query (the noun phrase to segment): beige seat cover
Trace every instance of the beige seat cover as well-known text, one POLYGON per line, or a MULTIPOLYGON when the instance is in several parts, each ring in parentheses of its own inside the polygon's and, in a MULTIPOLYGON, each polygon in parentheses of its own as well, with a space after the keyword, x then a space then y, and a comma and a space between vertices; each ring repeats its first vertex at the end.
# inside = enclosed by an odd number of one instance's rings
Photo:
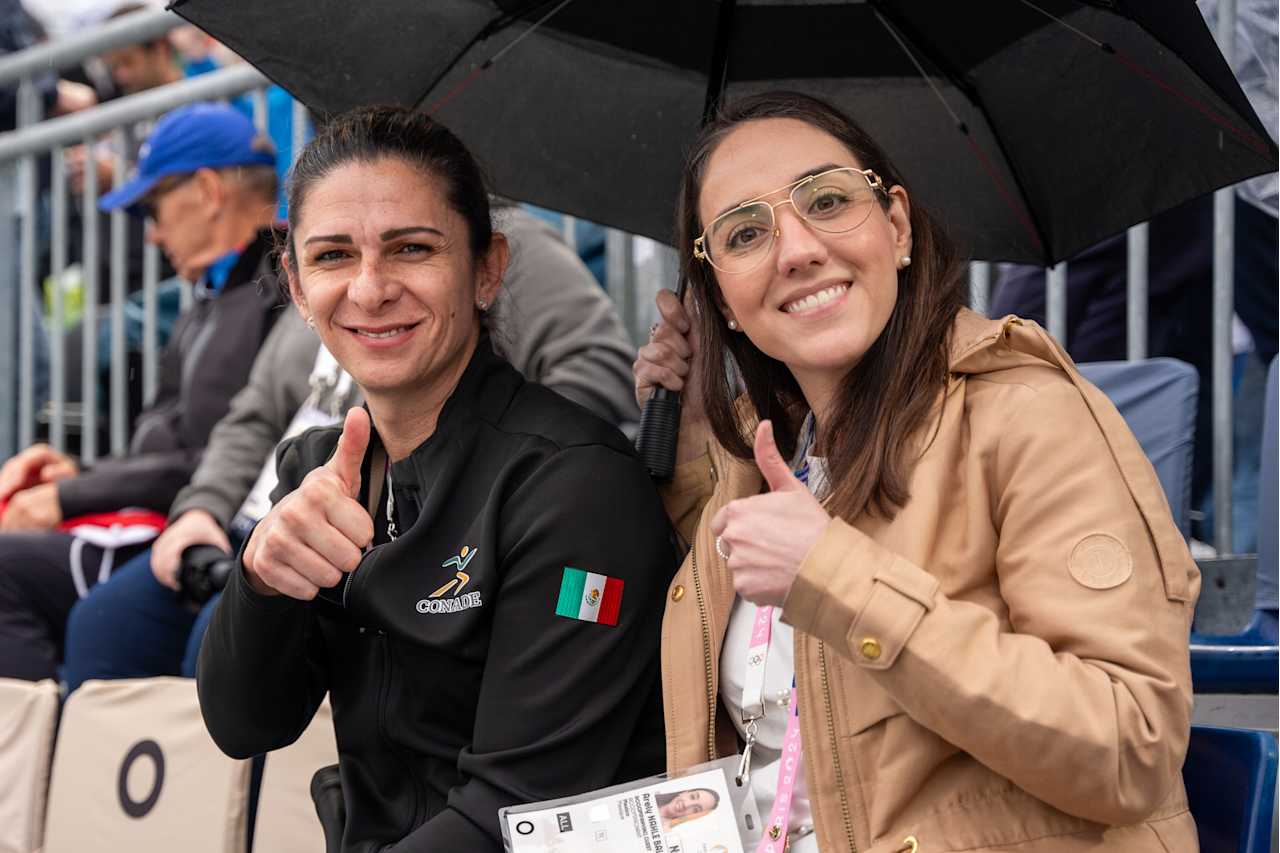
POLYGON ((0 679, 0 853, 31 853, 41 847, 51 758, 59 704, 57 687, 51 679, 36 683, 10 679, 0 679))
POLYGON ((326 699, 298 741, 286 748, 269 753, 266 758, 259 798, 254 837, 254 850, 272 853, 318 853, 325 849, 325 841, 310 793, 310 782, 315 771, 321 767, 334 764, 338 761, 330 704, 326 699))
POLYGON ((250 762, 233 760, 223 755, 207 734, 198 706, 195 683, 189 679, 157 678, 86 682, 66 703, 54 758, 43 853, 83 853, 90 850, 138 853, 243 853, 246 845, 246 812, 250 762))

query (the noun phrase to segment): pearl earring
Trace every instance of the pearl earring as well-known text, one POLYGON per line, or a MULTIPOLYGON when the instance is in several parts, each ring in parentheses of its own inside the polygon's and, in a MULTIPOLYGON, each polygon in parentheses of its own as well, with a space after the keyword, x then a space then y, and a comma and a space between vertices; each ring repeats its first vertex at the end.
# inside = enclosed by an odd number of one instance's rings
POLYGON ((899 261, 899 268, 904 268, 908 267, 911 263, 911 258, 908 256, 902 256, 899 261))
POLYGON ((727 324, 729 329, 735 331, 738 329, 738 325, 734 319, 728 319, 727 324))
POLYGON ((487 308, 487 301, 483 299, 477 300, 477 306, 481 311, 485 311, 487 308))
POLYGON ((315 321, 313 316, 308 316, 306 320, 306 325, 312 329, 315 329, 316 326, 315 321))

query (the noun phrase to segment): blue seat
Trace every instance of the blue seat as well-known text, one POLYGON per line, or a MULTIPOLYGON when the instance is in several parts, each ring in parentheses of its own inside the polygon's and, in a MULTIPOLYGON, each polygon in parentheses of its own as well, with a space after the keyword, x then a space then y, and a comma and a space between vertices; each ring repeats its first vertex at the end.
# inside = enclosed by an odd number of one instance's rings
MULTIPOLYGON (((1258 611, 1243 631, 1229 635, 1209 635, 1193 632, 1191 636, 1191 663, 1194 687, 1197 693, 1277 693, 1280 663, 1274 630, 1274 617, 1258 611)), ((1269 369, 1264 420, 1258 508, 1258 583, 1260 590, 1271 589, 1259 596, 1259 606, 1267 604, 1274 608, 1274 592, 1279 558, 1277 552, 1277 480, 1280 475, 1277 458, 1278 433, 1277 422, 1277 361, 1273 360, 1269 369)))
POLYGON ((1270 853, 1272 818, 1274 812, 1277 759, 1276 738, 1272 733, 1237 729, 1196 726, 1191 729, 1190 743, 1183 773, 1191 810, 1197 825, 1201 853, 1270 853))
POLYGON ((1275 694, 1278 690, 1278 666, 1280 662, 1277 645, 1252 644, 1248 640, 1256 638, 1255 626, 1253 622, 1243 634, 1222 636, 1192 633, 1190 643, 1191 667, 1194 692, 1202 694, 1275 694))
POLYGON ((1085 363, 1078 365, 1081 374, 1106 395, 1124 418, 1155 470, 1170 507, 1175 522, 1185 538, 1189 536, 1192 458, 1198 390, 1198 374, 1190 364, 1171 358, 1153 358, 1135 362, 1119 361, 1085 363))

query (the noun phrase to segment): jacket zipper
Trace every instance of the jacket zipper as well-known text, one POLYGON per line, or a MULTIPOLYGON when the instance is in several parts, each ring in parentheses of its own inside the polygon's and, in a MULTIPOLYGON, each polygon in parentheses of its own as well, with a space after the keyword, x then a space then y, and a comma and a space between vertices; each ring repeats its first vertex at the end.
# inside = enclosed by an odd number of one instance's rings
POLYGON ((377 723, 380 735, 389 752, 394 755, 406 775, 413 783, 414 799, 411 818, 405 834, 411 832, 420 825, 420 816, 423 797, 422 787, 419 779, 401 752, 395 746, 386 727, 386 713, 392 673, 390 645, 390 639, 384 631, 378 629, 377 640, 381 646, 383 667, 383 681, 379 695, 377 714, 377 723))
POLYGON ((709 623, 696 560, 696 542, 690 552, 692 563, 692 573, 700 617, 703 644, 705 677, 707 692, 708 714, 708 760, 716 759, 715 734, 715 694, 713 684, 713 672, 709 623))
POLYGON ((825 643, 818 641, 818 649, 822 687, 824 696, 825 716, 827 723, 832 757, 840 798, 842 817, 850 853, 858 853, 858 849, 855 841, 851 817, 851 810, 838 748, 838 741, 833 717, 825 648, 825 643))
POLYGON ((343 586, 341 599, 343 608, 348 607, 347 598, 354 577, 355 571, 353 570, 346 574, 346 577, 343 586))

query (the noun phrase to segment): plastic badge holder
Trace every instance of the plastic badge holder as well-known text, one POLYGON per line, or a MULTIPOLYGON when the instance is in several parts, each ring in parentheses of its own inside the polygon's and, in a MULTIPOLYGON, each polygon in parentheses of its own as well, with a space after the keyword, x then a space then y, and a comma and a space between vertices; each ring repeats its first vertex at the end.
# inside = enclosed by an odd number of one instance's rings
POLYGON ((678 775, 663 774, 575 796, 499 809, 505 851, 512 853, 743 853, 754 849, 761 836, 761 820, 750 786, 738 786, 734 779, 739 758, 735 756, 691 767, 678 775))

